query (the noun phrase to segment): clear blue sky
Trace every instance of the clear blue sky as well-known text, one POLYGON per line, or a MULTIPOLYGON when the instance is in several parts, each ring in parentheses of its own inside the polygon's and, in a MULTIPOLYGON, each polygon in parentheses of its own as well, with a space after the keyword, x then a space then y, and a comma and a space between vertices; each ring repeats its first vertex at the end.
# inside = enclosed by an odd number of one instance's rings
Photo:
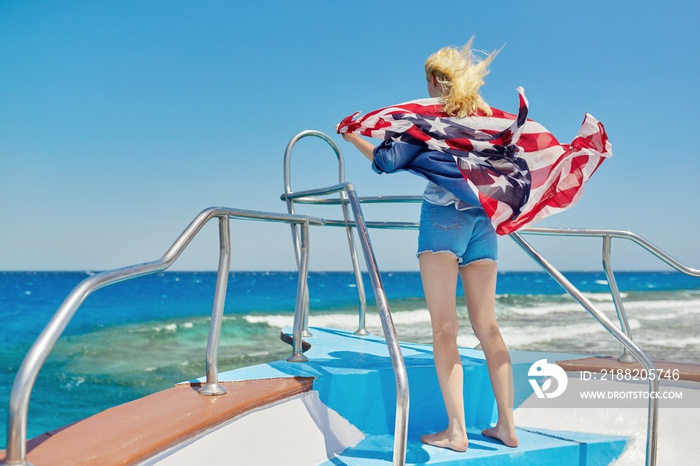
MULTIPOLYGON (((0 7, 0 270, 101 270, 158 258, 197 213, 212 204, 284 212, 282 161, 287 140, 303 129, 316 129, 332 134, 335 123, 349 114, 426 96, 422 65, 428 54, 445 45, 461 45, 474 35, 476 47, 489 51, 505 46, 494 62, 482 94, 491 105, 513 112, 517 107, 516 87, 523 86, 531 103, 531 115, 566 143, 574 137, 586 111, 605 123, 615 156, 604 163, 592 179, 581 202, 570 211, 546 220, 539 225, 628 229, 641 234, 689 265, 700 267, 700 248, 697 243, 700 162, 696 141, 699 131, 700 8, 696 1, 636 2, 593 0, 585 2, 409 1, 228 1, 1 1, 0 7)), ((234 222, 234 270, 288 270, 294 267, 288 227, 251 222, 234 222)), ((345 153, 347 176, 361 194, 421 194, 424 182, 410 174, 376 175, 363 157, 334 134, 345 153)), ((337 175, 331 152, 316 141, 302 141, 293 165, 295 189, 334 184, 337 175)), ((375 233, 379 266, 386 270, 415 270, 415 232, 375 233)), ((563 269, 598 269, 600 243, 588 241, 544 241, 532 238, 563 269)), ((312 231, 312 269, 348 269, 342 231, 312 231)), ((216 226, 210 226, 175 267, 179 269, 216 269, 216 226)), ((503 270, 534 268, 509 238, 502 238, 501 261, 503 270)), ((656 261, 633 258, 633 250, 620 242, 614 264, 620 268, 662 268, 656 261)), ((396 217, 395 210, 411 221, 417 219, 417 205, 406 209, 368 209, 366 217, 396 217)), ((335 211, 306 210, 334 218, 335 211)))

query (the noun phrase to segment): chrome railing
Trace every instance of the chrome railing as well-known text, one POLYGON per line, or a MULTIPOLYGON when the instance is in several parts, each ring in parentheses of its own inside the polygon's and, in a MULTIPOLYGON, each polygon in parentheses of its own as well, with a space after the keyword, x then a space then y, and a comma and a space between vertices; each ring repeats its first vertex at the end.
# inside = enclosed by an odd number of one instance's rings
MULTIPOLYGON (((292 138, 286 148, 284 156, 284 192, 282 198, 286 203, 289 214, 295 214, 294 202, 304 202, 297 198, 288 197, 293 193, 291 185, 291 158, 294 147, 302 138, 313 137, 323 140, 331 147, 338 161, 338 185, 346 183, 345 176, 344 160, 340 150, 332 139, 323 133, 312 130, 307 130, 301 132, 292 138)), ((366 329, 366 296, 353 236, 352 229, 349 225, 350 219, 347 202, 347 193, 340 189, 338 202, 342 205, 343 221, 347 236, 350 255, 353 267, 358 295, 359 308, 358 313, 358 328, 354 334, 361 335, 368 335, 369 333, 366 329)), ((296 225, 291 225, 295 253, 298 263, 300 256, 300 239, 296 225)), ((308 296, 305 297, 306 319, 304 323, 304 336, 310 336, 308 329, 308 296)), ((334 200, 320 199, 321 203, 334 200)))
MULTIPOLYGON (((350 204, 355 222, 342 222, 346 228, 355 227, 358 233, 375 298, 383 331, 386 341, 395 376, 397 399, 394 438, 393 465, 404 465, 406 455, 409 406, 409 389, 407 372, 387 299, 368 232, 368 225, 364 219, 359 199, 352 184, 347 182, 333 186, 283 195, 283 200, 292 202, 296 199, 311 196, 319 196, 337 193, 344 193, 347 198, 345 202, 350 204)), ((295 315, 295 321, 308 321, 308 306, 299 311, 304 313, 304 317, 298 319, 295 315)), ((301 329, 294 328, 294 340, 301 339, 301 329)), ((341 226, 341 222, 336 222, 334 226, 341 226)), ((299 358, 301 354, 293 355, 293 358, 299 358)))
MULTIPOLYGON (((229 219, 242 219, 289 223, 299 226, 300 247, 299 272, 295 315, 302 313, 298 310, 303 307, 302 297, 306 295, 307 277, 309 224, 321 225, 323 221, 313 217, 214 207, 202 211, 189 225, 160 259, 93 275, 79 283, 64 301, 24 358, 16 376, 10 396, 6 456, 4 464, 13 465, 26 465, 27 445, 27 419, 29 402, 33 387, 41 367, 75 313, 87 297, 95 291, 110 285, 165 270, 173 264, 206 223, 215 218, 219 219, 220 255, 206 356, 206 380, 200 390, 200 395, 223 395, 227 391, 218 382, 217 358, 219 340, 229 273, 230 257, 230 236, 229 219)), ((293 343, 301 352, 301 338, 293 343)), ((302 324, 295 319, 295 328, 301 328, 302 324)))
MULTIPOLYGON (((700 277, 700 269, 691 268, 684 265, 648 241, 629 231, 593 229, 528 228, 527 228, 510 235, 520 247, 570 294, 610 333, 624 346, 624 354, 618 359, 624 362, 633 362, 635 357, 649 373, 655 370, 654 364, 648 356, 633 342, 627 317, 611 265, 611 248, 612 238, 620 238, 629 240, 645 249, 664 262, 678 271, 691 276, 700 277), (608 283, 620 324, 620 330, 554 267, 528 243, 522 238, 521 234, 598 237, 603 238, 602 261, 608 283)), ((646 465, 652 466, 656 464, 656 455, 658 447, 658 399, 649 396, 646 443, 646 465)), ((659 379, 649 378, 649 393, 658 391, 659 379)))
MULTIPOLYGON (((520 234, 555 236, 582 237, 597 237, 602 238, 602 263, 621 329, 631 340, 632 338, 629 322, 619 290, 611 262, 612 240, 615 238, 628 240, 643 248, 674 269, 689 276, 700 277, 700 269, 691 268, 681 263, 645 239, 634 233, 628 231, 599 229, 540 228, 533 227, 520 230, 520 234)), ((623 354, 617 359, 622 362, 635 362, 634 358, 629 354, 625 348, 623 354)))
MULTIPOLYGON (((346 231, 359 300, 358 321, 358 329, 355 333, 359 335, 368 335, 365 324, 366 318, 366 301, 362 276, 354 242, 353 227, 357 231, 375 298, 382 327, 395 376, 396 392, 396 410, 394 434, 393 465, 404 466, 406 459, 409 407, 409 389, 407 372, 387 299, 368 232, 368 225, 364 218, 359 199, 353 185, 345 181, 343 157, 337 145, 326 135, 317 131, 303 131, 290 140, 285 151, 284 162, 284 194, 280 197, 286 204, 290 215, 295 212, 294 203, 331 204, 341 205, 344 219, 333 222, 334 226, 344 227, 346 231), (325 188, 294 192, 291 186, 291 155, 297 142, 306 137, 314 137, 322 139, 331 147, 338 161, 339 173, 339 183, 325 188), (329 199, 321 197, 338 193, 338 199, 329 199), (348 211, 348 204, 352 211, 354 222, 352 221, 348 211)), ((301 340, 302 335, 308 335, 308 318, 309 312, 308 297, 305 298, 305 305, 301 310, 303 317, 295 316, 295 321, 304 322, 304 329, 294 329, 294 341, 301 340)), ((297 259, 302 245, 296 227, 292 225, 292 236, 297 259)), ((295 347, 293 356, 288 360, 304 360, 301 350, 295 347)))
MULTIPOLYGON (((638 359, 649 374, 655 371, 655 366, 649 357, 632 341, 630 337, 616 327, 614 323, 587 298, 562 274, 517 233, 511 233, 511 238, 539 265, 553 278, 610 333, 628 350, 638 359)), ((646 445, 646 465, 651 466, 656 464, 657 441, 658 435, 658 402, 655 397, 649 396, 648 411, 646 445)), ((649 393, 657 392, 659 383, 656 378, 649 378, 649 393)), ((524 228, 523 233, 527 232, 524 228)))

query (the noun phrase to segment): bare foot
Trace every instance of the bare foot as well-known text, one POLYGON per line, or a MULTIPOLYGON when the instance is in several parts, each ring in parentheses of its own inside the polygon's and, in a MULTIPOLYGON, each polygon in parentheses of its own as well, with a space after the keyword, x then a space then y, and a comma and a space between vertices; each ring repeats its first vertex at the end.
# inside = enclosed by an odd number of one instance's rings
POLYGON ((424 443, 434 446, 449 449, 460 452, 465 452, 468 447, 468 439, 466 433, 456 434, 452 434, 446 430, 438 433, 424 435, 421 439, 424 443))
POLYGON ((486 429, 482 430, 482 434, 487 437, 493 438, 500 441, 500 442, 509 447, 517 447, 519 442, 516 435, 514 430, 504 428, 497 424, 497 425, 491 428, 486 429))

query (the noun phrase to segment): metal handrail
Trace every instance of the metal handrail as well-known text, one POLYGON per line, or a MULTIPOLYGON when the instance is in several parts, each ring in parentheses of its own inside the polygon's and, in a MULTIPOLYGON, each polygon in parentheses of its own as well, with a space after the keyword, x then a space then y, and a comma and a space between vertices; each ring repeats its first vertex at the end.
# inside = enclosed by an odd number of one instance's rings
MULTIPOLYGON (((397 466, 405 465, 406 457, 409 407, 409 389, 407 372, 387 299, 368 232, 368 224, 365 222, 360 203, 360 199, 357 195, 354 186, 350 183, 346 182, 337 185, 296 193, 290 193, 285 196, 292 202, 296 197, 312 195, 316 196, 338 193, 346 193, 355 221, 351 223, 357 230, 375 297, 383 332, 387 345, 395 376, 397 398, 394 437, 393 464, 397 466)), ((301 330, 295 328, 294 340, 301 339, 301 330)), ((308 309, 301 309, 300 312, 306 312, 308 318, 308 309)))
MULTIPOLYGON (((613 322, 587 298, 569 281, 528 243, 517 233, 510 233, 511 238, 537 263, 573 297, 610 333, 628 350, 639 360, 648 373, 652 373, 656 370, 653 362, 628 336, 615 326, 613 322)), ((650 396, 648 406, 646 465, 652 466, 656 464, 657 441, 658 435, 658 403, 655 397, 650 396)), ((658 391, 659 381, 655 378, 648 378, 650 393, 658 391)))
POLYGON ((700 278, 700 269, 689 267, 683 264, 644 238, 630 231, 607 229, 589 229, 555 228, 530 227, 519 230, 520 233, 539 235, 576 236, 620 238, 629 240, 639 245, 670 266, 678 271, 688 275, 700 278))
MULTIPOLYGON (((614 273, 612 269, 611 260, 612 239, 617 238, 629 240, 646 250, 679 272, 696 277, 700 277, 700 269, 689 267, 683 264, 642 237, 630 231, 601 229, 581 229, 547 228, 532 227, 520 230, 520 233, 535 235, 590 237, 599 237, 603 239, 602 256, 602 262, 620 325, 621 329, 628 337, 632 338, 630 326, 614 273)), ((618 360, 622 362, 634 362, 635 360, 625 348, 623 353, 618 360)))
MULTIPOLYGON (((684 274, 700 278, 700 269, 686 266, 645 239, 634 233, 627 231, 599 229, 583 229, 537 228, 533 227, 521 230, 521 234, 589 237, 599 237, 603 238, 602 260, 609 287, 620 323, 621 331, 569 282, 526 242, 522 238, 518 233, 510 234, 512 238, 542 267, 558 282, 616 338, 622 343, 625 350, 619 360, 626 362, 635 361, 629 352, 640 361, 647 371, 651 371, 655 369, 652 361, 637 346, 632 340, 627 314, 624 309, 611 264, 611 248, 612 238, 619 238, 629 240, 645 249, 671 267, 684 274)), ((656 457, 658 445, 658 399, 649 396, 646 444, 646 464, 652 466, 656 464, 656 457)), ((658 380, 649 380, 649 391, 653 392, 658 390, 658 380)))
MULTIPOLYGON (((366 328, 366 300, 362 275, 357 257, 352 229, 356 227, 373 289, 381 323, 395 376, 396 388, 396 411, 394 437, 393 464, 397 466, 404 466, 406 459, 409 405, 409 390, 407 373, 395 328, 379 272, 358 196, 353 185, 345 181, 344 160, 341 151, 330 137, 318 131, 308 130, 298 134, 288 143, 284 157, 284 192, 281 198, 286 203, 289 214, 294 214, 294 202, 308 203, 307 195, 318 196, 339 193, 339 199, 318 198, 310 202, 320 204, 341 204, 344 220, 335 222, 333 226, 344 226, 346 231, 356 284, 359 302, 357 335, 368 335, 366 328), (339 173, 339 184, 328 187, 303 192, 307 194, 294 193, 291 186, 291 155, 297 142, 306 137, 314 137, 322 139, 331 147, 338 161, 339 173), (354 221, 352 223, 348 210, 348 203, 352 210, 354 221)), ((310 335, 308 331, 308 296, 305 296, 305 307, 298 309, 304 316, 295 315, 295 321, 304 322, 304 333, 295 326, 293 340, 300 342, 303 334, 310 335)), ((298 236, 295 226, 291 225, 296 257, 299 258, 303 243, 298 236)), ((293 361, 305 360, 301 350, 295 346, 293 354, 288 360, 293 361)))
MULTIPOLYGON (((387 196, 376 196, 358 197, 360 203, 419 203, 423 201, 423 196, 402 196, 391 195, 387 196)), ((298 197, 299 191, 294 198, 294 202, 306 204, 316 204, 321 205, 325 204, 332 205, 337 205, 348 201, 340 199, 330 199, 314 196, 302 197, 298 197)), ((286 200, 286 195, 282 195, 283 200, 286 200)))
MULTIPOLYGON (((330 199, 321 197, 329 189, 337 188, 339 184, 328 188, 320 188, 294 192, 282 195, 281 199, 288 202, 292 202, 317 205, 333 205, 346 204, 350 201, 339 199, 330 199)), ((358 197, 359 204, 419 203, 423 201, 423 196, 378 196, 358 197)), ((379 221, 366 221, 365 223, 368 228, 387 229, 418 229, 419 223, 415 222, 379 221)), ((353 228, 356 227, 355 221, 342 219, 332 219, 324 218, 324 226, 344 227, 349 226, 353 228)))
POLYGON ((343 187, 349 198, 356 223, 356 226, 365 257, 365 262, 368 270, 379 312, 380 320, 394 370, 396 385, 396 410, 394 440, 393 464, 397 466, 404 466, 406 459, 409 404, 409 389, 407 372, 387 299, 383 286, 358 197, 352 184, 346 182, 343 187))
MULTIPOLYGON (((319 138, 328 144, 333 151, 338 162, 338 184, 346 183, 344 161, 341 151, 332 139, 327 135, 319 131, 307 130, 299 133, 290 140, 286 148, 284 156, 284 193, 280 198, 286 202, 288 213, 295 214, 294 199, 287 196, 293 193, 291 185, 291 157, 294 148, 300 140, 309 137, 319 138)), ((338 202, 342 205, 343 219, 343 226, 345 227, 358 296, 358 328, 355 332, 356 335, 370 335, 366 328, 366 296, 352 231, 348 209, 347 192, 340 190, 338 202)), ((300 240, 296 226, 291 224, 291 229, 296 258, 299 263, 301 247, 300 240)), ((308 331, 308 309, 309 305, 308 296, 304 296, 305 304, 304 336, 312 336, 308 331)))
MULTIPOLYGON (((309 224, 322 225, 324 221, 314 217, 253 211, 218 207, 212 207, 201 212, 189 225, 160 259, 153 261, 95 274, 79 283, 64 301, 35 342, 24 359, 17 373, 10 396, 6 456, 3 464, 26 465, 27 443, 27 420, 29 401, 35 381, 42 366, 52 349, 77 310, 87 297, 95 291, 113 284, 163 271, 173 264, 206 223, 214 218, 219 218, 220 246, 220 258, 206 356, 206 381, 199 393, 203 395, 221 395, 227 391, 218 383, 217 363, 219 338, 229 271, 230 249, 229 219, 243 219, 298 224, 302 226, 300 234, 307 246, 309 224)), ((300 306, 299 296, 306 292, 306 267, 300 267, 296 306, 300 306)), ((308 263, 308 255, 301 261, 308 263)), ((295 319, 295 327, 301 326, 295 319)), ((301 348, 301 339, 296 344, 301 348)))

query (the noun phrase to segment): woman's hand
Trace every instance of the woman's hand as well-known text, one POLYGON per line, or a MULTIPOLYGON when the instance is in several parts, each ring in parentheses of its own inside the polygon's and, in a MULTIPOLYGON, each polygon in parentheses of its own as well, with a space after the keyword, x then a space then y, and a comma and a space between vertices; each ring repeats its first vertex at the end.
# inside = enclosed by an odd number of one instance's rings
MULTIPOLYGON (((352 143, 363 155, 371 161, 373 161, 373 154, 374 146, 368 141, 364 139, 360 136, 356 134, 352 133, 341 133, 341 135, 345 141, 352 143)), ((336 125, 336 133, 338 128, 338 125, 336 125)))
POLYGON ((350 142, 354 144, 356 143, 356 141, 362 140, 361 137, 353 133, 342 133, 341 135, 345 141, 350 142))
MULTIPOLYGON (((353 133, 340 133, 339 132, 345 141, 352 142, 354 138, 355 138, 359 137, 353 133)), ((335 128, 336 132, 337 134, 338 132, 339 124, 337 124, 335 128)))
POLYGON ((357 135, 353 133, 344 133, 340 135, 342 135, 343 139, 353 144, 368 160, 373 161, 374 156, 373 154, 374 146, 368 141, 357 135))

